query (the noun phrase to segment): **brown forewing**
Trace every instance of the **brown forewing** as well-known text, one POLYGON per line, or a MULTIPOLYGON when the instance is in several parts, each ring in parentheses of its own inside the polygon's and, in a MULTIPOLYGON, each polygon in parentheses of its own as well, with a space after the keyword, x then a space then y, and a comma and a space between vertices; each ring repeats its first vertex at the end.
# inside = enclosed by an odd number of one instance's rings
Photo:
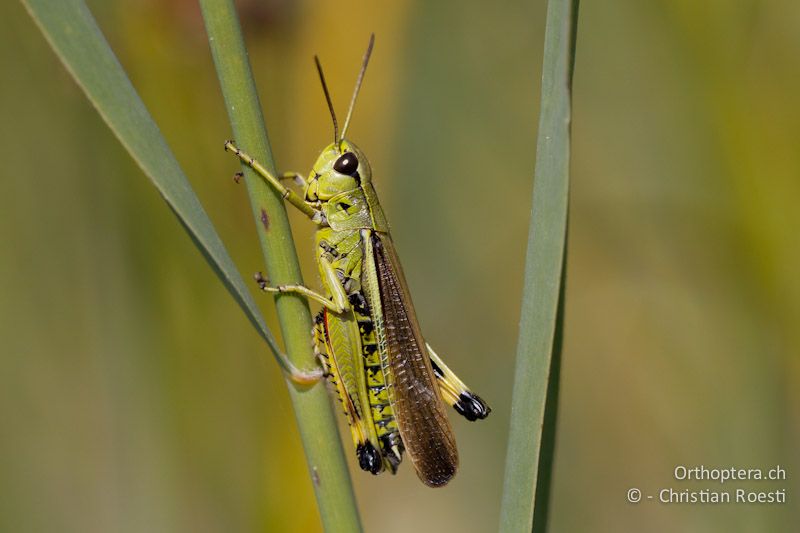
POLYGON ((444 486, 455 474, 458 464, 458 455, 454 436, 440 394, 401 267, 391 239, 388 235, 372 232, 372 242, 383 314, 388 358, 384 370, 390 383, 389 394, 404 445, 421 480, 428 486, 444 486))

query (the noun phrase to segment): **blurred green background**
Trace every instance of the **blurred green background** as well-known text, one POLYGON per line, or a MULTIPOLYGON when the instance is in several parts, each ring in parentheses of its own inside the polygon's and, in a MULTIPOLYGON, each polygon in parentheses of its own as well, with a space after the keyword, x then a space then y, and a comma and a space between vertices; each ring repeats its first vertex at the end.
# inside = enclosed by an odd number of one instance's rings
MULTIPOLYGON (((551 531, 746 532, 791 531, 800 520, 800 392, 800 210, 800 4, 791 0, 724 2, 612 0, 581 5, 575 78, 573 169, 565 342, 551 531), (751 482, 740 486, 761 490, 788 488, 787 505, 674 506, 624 501, 627 488, 696 487, 671 479, 674 466, 767 467, 781 464, 790 478, 782 484, 751 482)), ((69 77, 18 2, 0 3, 0 162, 0 532, 316 531, 320 527, 285 385, 264 346, 159 197, 69 77)), ((251 0, 239 3, 278 166, 306 172, 332 131, 311 58, 320 53, 337 108, 343 113, 370 30, 378 40, 349 136, 368 153, 427 338, 495 409, 488 421, 472 424, 454 418, 462 459, 461 472, 446 490, 424 489, 407 464, 395 478, 352 472, 367 531, 493 531, 498 523, 535 142, 545 3, 433 2, 399 1, 388 3, 251 0)), ((230 133, 198 9, 193 0, 88 2, 245 275, 262 268, 246 194, 229 179, 238 166, 221 148, 230 133)), ((316 285, 309 224, 293 217, 306 279, 316 285)), ((277 329, 269 297, 260 297, 272 327, 277 329)))

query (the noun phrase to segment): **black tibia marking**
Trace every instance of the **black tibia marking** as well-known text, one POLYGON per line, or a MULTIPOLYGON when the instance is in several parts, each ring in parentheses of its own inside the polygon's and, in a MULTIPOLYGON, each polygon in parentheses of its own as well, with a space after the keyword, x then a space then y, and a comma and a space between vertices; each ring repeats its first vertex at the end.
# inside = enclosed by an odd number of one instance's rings
POLYGON ((436 363, 432 358, 430 362, 431 362, 432 368, 435 374, 438 378, 443 378, 444 374, 442 370, 436 363))
POLYGON ((233 177, 233 181, 238 184, 243 177, 244 176, 243 172, 236 172, 233 177))
POLYGON ((381 470, 381 453, 369 442, 357 445, 356 452, 360 468, 373 474, 377 475, 381 470))
POLYGON ((369 315, 369 307, 365 297, 361 292, 356 292, 348 296, 349 302, 353 307, 354 310, 360 314, 365 315, 369 315))
POLYGON ((315 323, 318 324, 323 324, 324 322, 324 309, 318 312, 315 316, 315 323))
POLYGON ((259 271, 254 274, 254 278, 260 289, 265 290, 267 290, 266 289, 268 285, 268 280, 264 277, 263 273, 259 271))
POLYGON ((265 209, 261 207, 260 214, 260 220, 263 226, 265 231, 269 230, 270 223, 269 222, 269 218, 265 209))
POLYGON ((320 248, 321 248, 327 253, 334 257, 338 257, 339 255, 338 251, 331 245, 326 241, 322 240, 319 244, 320 248))
POLYGON ((467 391, 460 394, 459 399, 454 406, 456 411, 470 421, 475 421, 479 419, 485 419, 491 411, 491 409, 482 398, 475 394, 467 391))

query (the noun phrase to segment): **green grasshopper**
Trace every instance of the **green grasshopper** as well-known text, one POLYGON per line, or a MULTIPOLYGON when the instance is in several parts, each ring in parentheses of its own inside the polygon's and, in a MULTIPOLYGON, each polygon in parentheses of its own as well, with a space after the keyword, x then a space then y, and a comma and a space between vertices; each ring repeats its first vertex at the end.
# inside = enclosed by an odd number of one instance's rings
POLYGON ((406 451, 421 481, 431 487, 444 486, 454 475, 459 463, 454 435, 445 411, 444 401, 470 421, 486 418, 490 411, 488 405, 459 379, 424 341, 386 219, 372 184, 370 163, 360 149, 344 138, 374 43, 374 34, 365 53, 341 135, 319 59, 315 60, 334 126, 334 142, 325 148, 314 164, 308 181, 296 173, 283 174, 280 180, 229 140, 225 146, 262 177, 290 203, 310 218, 317 226, 315 242, 316 256, 324 294, 300 285, 269 286, 261 273, 255 275, 261 289, 270 292, 299 294, 322 305, 313 329, 315 350, 330 384, 337 392, 350 428, 360 468, 373 474, 387 470, 395 474, 406 451), (282 184, 281 179, 290 177, 304 187, 304 198, 282 184))

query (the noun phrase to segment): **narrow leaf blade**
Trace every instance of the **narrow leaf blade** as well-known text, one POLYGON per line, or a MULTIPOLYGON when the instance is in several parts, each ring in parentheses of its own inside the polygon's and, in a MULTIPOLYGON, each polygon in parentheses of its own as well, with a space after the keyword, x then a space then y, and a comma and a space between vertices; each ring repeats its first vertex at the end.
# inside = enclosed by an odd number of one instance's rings
POLYGON ((111 129, 154 185, 176 215, 195 244, 261 336, 266 340, 284 370, 291 371, 281 358, 279 348, 237 269, 164 138, 126 74, 83 0, 21 0, 62 62, 111 129))
POLYGON ((500 528, 502 532, 545 531, 554 438, 558 372, 560 363, 560 344, 563 304, 569 182, 569 172, 572 68, 574 55, 574 35, 578 4, 577 0, 549 0, 547 13, 540 116, 531 220, 527 252, 515 377, 512 398, 511 426, 506 464, 500 528))

